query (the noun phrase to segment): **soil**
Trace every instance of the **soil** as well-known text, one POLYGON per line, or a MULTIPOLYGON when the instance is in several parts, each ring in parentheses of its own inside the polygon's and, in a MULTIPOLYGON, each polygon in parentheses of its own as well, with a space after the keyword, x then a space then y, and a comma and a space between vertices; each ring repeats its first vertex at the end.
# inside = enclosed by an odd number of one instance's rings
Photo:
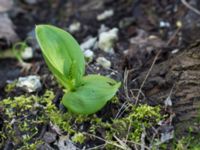
MULTIPOLYGON (((93 61, 87 64, 87 73, 95 73, 110 76, 119 81, 127 80, 127 84, 128 94, 122 86, 118 93, 120 104, 114 104, 110 103, 102 110, 97 113, 97 117, 110 121, 117 113, 123 104, 127 99, 127 93, 130 97, 130 103, 147 104, 151 106, 161 106, 161 114, 168 116, 165 119, 167 125, 173 126, 176 135, 174 139, 178 140, 185 136, 191 135, 195 137, 199 132, 200 88, 200 29, 199 25, 200 21, 200 16, 192 10, 188 8, 179 0, 162 0, 164 1, 154 0, 150 1, 146 0, 70 0, 51 0, 48 2, 40 0, 36 0, 34 4, 28 3, 28 0, 15 1, 13 9, 7 12, 15 27, 14 30, 22 42, 31 36, 32 40, 27 40, 29 45, 34 49, 34 57, 26 62, 33 64, 30 70, 24 70, 18 65, 18 61, 13 58, 0 59, 0 100, 21 95, 27 93, 17 88, 8 93, 4 90, 9 81, 14 80, 21 76, 32 75, 36 74, 42 77, 43 90, 34 94, 39 95, 43 95, 46 89, 53 89, 56 96, 53 101, 57 108, 66 111, 59 103, 63 94, 62 90, 50 73, 44 61, 37 43, 34 36, 34 29, 36 24, 52 24, 67 30, 72 23, 78 21, 81 25, 80 31, 72 33, 79 43, 83 43, 88 36, 98 37, 98 31, 102 24, 111 29, 115 27, 119 28, 118 39, 114 47, 114 54, 109 54, 97 48, 95 51, 95 57, 93 61), (102 56, 110 60, 112 64, 111 69, 106 69, 97 65, 95 59, 100 56, 102 56), (104 11, 110 9, 114 9, 114 15, 102 21, 97 21, 96 16, 104 11), (168 107, 165 103, 169 96, 173 104, 168 107), (126 25, 120 27, 120 23, 126 19, 128 20, 126 25), (141 93, 139 96, 137 90, 141 88, 141 93), (128 78, 124 76, 128 70, 128 78), (145 81, 148 72, 150 73, 145 81), (167 23, 170 25, 161 25, 167 23), (153 63, 156 57, 155 65, 153 63), (144 81, 143 87, 140 87, 144 81)), ((4 39, 0 39, 0 51, 6 51, 11 48, 14 43, 9 43, 4 39)), ((89 140, 85 143, 77 146, 83 148, 85 144, 87 148, 102 144, 101 140, 97 139, 92 141, 89 140)), ((196 8, 200 10, 200 5, 198 0, 190 0, 189 3, 196 8)), ((52 133, 48 124, 44 129, 43 133, 49 132, 52 133)), ((0 131, 3 124, 4 118, 0 116, 0 131)), ((12 149, 5 143, 4 150, 12 149)), ((88 127, 86 122, 84 128, 88 127)), ((168 149, 173 149, 168 145, 168 149)), ((0 114, 2 107, 0 105, 0 114)), ((170 140, 167 143, 174 141, 170 140)))

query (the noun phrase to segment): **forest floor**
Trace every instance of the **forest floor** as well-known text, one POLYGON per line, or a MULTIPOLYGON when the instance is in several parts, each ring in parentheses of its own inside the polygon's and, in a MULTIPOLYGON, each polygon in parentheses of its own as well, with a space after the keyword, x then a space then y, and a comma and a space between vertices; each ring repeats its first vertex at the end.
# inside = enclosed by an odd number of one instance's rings
MULTIPOLYGON (((9 150, 15 149, 24 150, 38 149, 43 150, 68 150, 83 149, 87 150, 98 149, 122 149, 126 150, 137 149, 143 150, 148 149, 174 149, 178 150, 187 149, 200 149, 198 129, 200 125, 197 114, 200 108, 187 103, 187 108, 185 103, 180 105, 177 92, 180 81, 175 73, 180 70, 177 66, 186 62, 196 64, 191 70, 195 70, 194 76, 197 83, 190 84, 189 88, 199 87, 200 57, 197 53, 190 62, 184 56, 186 49, 199 53, 200 48, 200 12, 200 1, 196 0, 184 1, 186 0, 154 0, 150 1, 146 0, 53 0, 46 1, 38 0, 20 0, 12 2, 12 0, 0 0, 0 124, 0 149, 9 150), (76 115, 71 113, 60 103, 63 95, 63 89, 58 84, 56 80, 48 69, 43 58, 35 37, 35 25, 48 24, 57 26, 71 33, 80 44, 87 61, 86 68, 86 74, 103 74, 123 83, 115 97, 101 110, 95 114, 87 116, 76 115), (32 75, 39 88, 29 90, 25 87, 19 85, 21 77, 29 77, 32 75), (109 48, 100 45, 102 33, 107 35, 109 48), (196 110, 195 115, 190 115, 194 113, 191 108, 196 110)), ((199 99, 199 90, 188 97, 199 99)), ((188 88, 186 80, 183 85, 188 88)))

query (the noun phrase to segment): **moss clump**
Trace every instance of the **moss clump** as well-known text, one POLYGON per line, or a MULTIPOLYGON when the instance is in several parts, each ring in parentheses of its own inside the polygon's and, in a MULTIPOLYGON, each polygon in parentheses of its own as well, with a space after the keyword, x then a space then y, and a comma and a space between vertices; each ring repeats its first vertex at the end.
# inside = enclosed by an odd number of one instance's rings
POLYGON ((15 82, 10 83, 5 86, 4 91, 7 93, 11 93, 9 92, 13 91, 14 87, 15 88, 17 81, 13 81, 15 82))
MULTIPOLYGON (((40 96, 30 95, 32 96, 26 96, 24 95, 12 98, 5 99, 0 102, 0 108, 3 108, 2 112, 3 125, 0 131, 0 149, 2 149, 7 141, 11 141, 15 149, 33 149, 43 142, 40 136, 41 128, 46 125, 57 128, 61 134, 66 135, 71 138, 72 141, 80 145, 80 146, 88 141, 93 142, 99 141, 97 136, 104 140, 100 140, 101 142, 100 143, 106 145, 106 149, 116 149, 116 145, 120 144, 116 137, 122 140, 133 141, 140 142, 140 138, 143 131, 157 124, 162 118, 159 107, 153 107, 146 105, 135 106, 131 106, 129 110, 125 113, 126 115, 120 118, 116 119, 105 119, 106 114, 100 118, 95 114, 87 116, 79 115, 75 115, 68 112, 64 113, 57 108, 52 101, 56 95, 51 91, 46 91, 44 95, 40 96)), ((115 99, 112 104, 113 106, 120 105, 116 98, 115 99)))
POLYGON ((141 136, 143 132, 154 126, 163 118, 160 113, 160 109, 157 105, 157 107, 154 107, 146 105, 142 105, 138 106, 132 106, 131 111, 128 112, 127 115, 121 118, 112 120, 112 123, 110 127, 110 132, 107 132, 107 140, 111 140, 114 138, 113 135, 122 140, 130 141, 138 143, 142 142, 141 141, 141 136))
POLYGON ((24 95, 12 98, 5 99, 0 102, 0 107, 2 107, 3 108, 2 113, 3 125, 0 131, 0 140, 2 144, 0 145, 0 149, 4 147, 5 142, 11 142, 15 149, 19 149, 25 147, 28 145, 33 147, 35 144, 33 143, 40 143, 41 141, 37 139, 37 135, 38 136, 40 131, 40 127, 47 123, 49 118, 47 114, 45 113, 47 108, 48 110, 50 105, 50 100, 54 99, 54 95, 52 91, 47 91, 42 97, 38 97, 33 95, 31 96, 26 96, 24 95), (49 104, 45 108, 44 103, 49 104), (43 117, 40 117, 40 113, 41 115, 43 117), (45 118, 46 119, 41 119, 41 118, 45 118))

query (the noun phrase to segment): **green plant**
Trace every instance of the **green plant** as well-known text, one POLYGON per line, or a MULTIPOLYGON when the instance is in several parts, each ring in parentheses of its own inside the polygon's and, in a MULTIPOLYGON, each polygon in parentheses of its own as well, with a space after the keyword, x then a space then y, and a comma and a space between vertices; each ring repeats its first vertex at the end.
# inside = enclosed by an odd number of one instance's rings
POLYGON ((49 68, 54 75, 57 79, 60 84, 66 88, 65 93, 62 99, 62 103, 71 111, 80 114, 91 114, 96 112, 101 109, 115 94, 120 86, 120 83, 118 83, 114 80, 103 76, 97 75, 90 75, 84 76, 85 72, 85 62, 84 57, 79 45, 73 37, 68 33, 56 27, 48 25, 40 25, 36 27, 36 37, 42 50, 44 58, 49 68))

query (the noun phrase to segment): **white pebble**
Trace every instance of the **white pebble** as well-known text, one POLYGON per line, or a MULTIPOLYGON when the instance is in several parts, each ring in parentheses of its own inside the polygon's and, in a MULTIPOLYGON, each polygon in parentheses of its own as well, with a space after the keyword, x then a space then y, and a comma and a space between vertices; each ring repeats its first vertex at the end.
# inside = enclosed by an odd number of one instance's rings
POLYGON ((69 32, 74 33, 80 30, 81 25, 80 22, 76 22, 72 23, 69 27, 69 32))
POLYGON ((111 67, 111 62, 105 58, 103 57, 98 57, 96 61, 97 61, 97 64, 101 65, 103 68, 108 69, 111 67))
POLYGON ((97 40, 97 38, 96 37, 92 37, 90 38, 81 44, 80 46, 83 51, 85 51, 85 50, 93 48, 97 40))
POLYGON ((40 81, 40 77, 35 75, 29 75, 31 76, 23 77, 19 77, 18 81, 17 82, 16 86, 22 88, 28 92, 30 93, 41 90, 42 86, 41 82, 40 81))
POLYGON ((169 22, 161 21, 160 20, 159 26, 162 28, 169 28, 170 27, 170 23, 169 22))
POLYGON ((178 53, 179 51, 179 49, 174 49, 174 51, 173 49, 171 53, 174 54, 178 53))
POLYGON ((94 52, 89 49, 84 51, 84 55, 87 61, 90 62, 93 60, 94 56, 94 52))
POLYGON ((112 9, 110 10, 106 10, 102 13, 97 16, 97 20, 100 21, 101 21, 113 16, 114 12, 112 9))
POLYGON ((118 38, 118 29, 116 28, 114 28, 112 29, 107 32, 102 32, 99 36, 98 47, 104 51, 109 53, 113 53, 113 49, 114 43, 118 38))
POLYGON ((22 59, 26 60, 29 59, 33 58, 33 49, 30 47, 26 47, 24 51, 23 51, 21 55, 22 59))
POLYGON ((168 96, 164 102, 166 107, 171 106, 172 106, 172 101, 170 96, 168 96))

